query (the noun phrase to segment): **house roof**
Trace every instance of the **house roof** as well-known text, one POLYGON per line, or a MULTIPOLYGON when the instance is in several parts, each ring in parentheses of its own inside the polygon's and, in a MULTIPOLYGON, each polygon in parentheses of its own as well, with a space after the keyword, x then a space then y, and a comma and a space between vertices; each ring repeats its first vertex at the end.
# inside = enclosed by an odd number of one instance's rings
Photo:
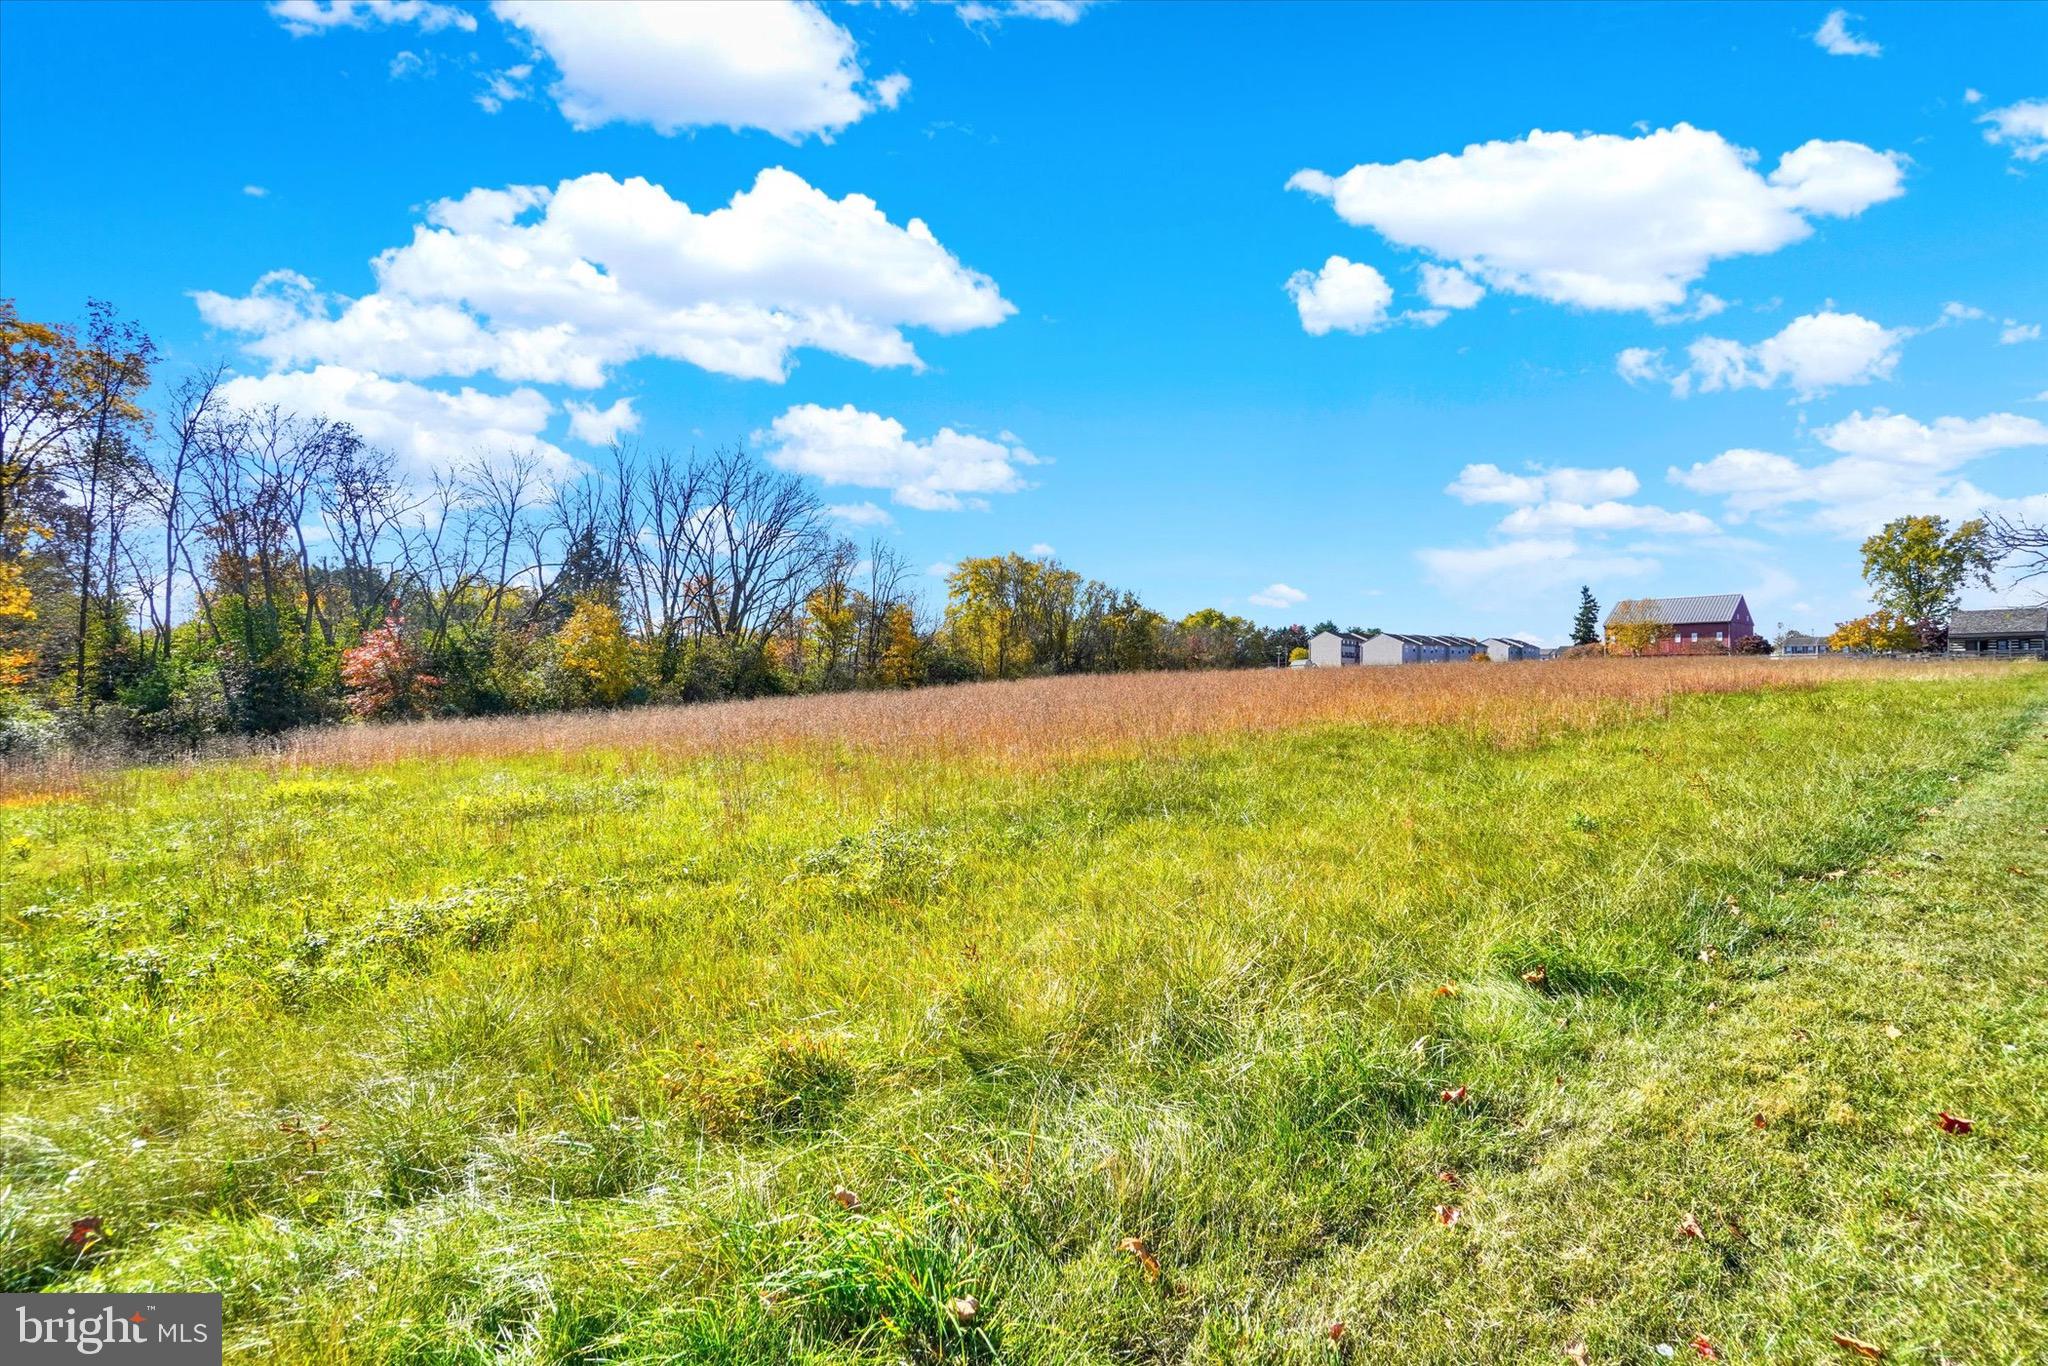
POLYGON ((1953 613, 1948 621, 1948 631, 1951 638, 1960 635, 2016 635, 2041 633, 2048 629, 2048 607, 2029 608, 2003 608, 1979 610, 1960 610, 1953 613))
POLYGON ((1785 633, 1784 644, 1789 645, 1813 645, 1824 644, 1827 638, 1795 631, 1785 633))
MULTIPOLYGON (((1648 599, 1642 600, 1647 606, 1651 619, 1666 624, 1716 622, 1727 622, 1732 620, 1743 600, 1740 593, 1648 599)), ((1607 621, 1610 625, 1614 623, 1614 613, 1610 611, 1607 621)))
POLYGON ((1523 649, 1536 649, 1540 648, 1533 643, 1519 638, 1501 636, 1489 638, 1486 643, 1499 642, 1523 649))

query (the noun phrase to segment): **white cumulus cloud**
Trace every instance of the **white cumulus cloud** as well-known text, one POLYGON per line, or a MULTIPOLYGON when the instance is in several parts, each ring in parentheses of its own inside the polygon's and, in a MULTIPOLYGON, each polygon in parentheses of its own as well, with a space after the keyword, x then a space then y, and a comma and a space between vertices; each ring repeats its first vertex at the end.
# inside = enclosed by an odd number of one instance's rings
POLYGON ((1639 578, 1657 570, 1657 561, 1642 554, 1588 549, 1568 535, 1519 539, 1491 546, 1424 548, 1416 554, 1428 577, 1445 591, 1461 595, 1482 594, 1488 601, 1519 600, 1543 595, 1554 589, 1591 580, 1614 578, 1639 578))
POLYGON ((1255 605, 1276 609, 1290 608, 1308 600, 1307 594, 1284 583, 1275 582, 1263 589, 1248 595, 1247 601, 1255 605))
POLYGON ((1305 332, 1320 336, 1336 330, 1362 334, 1386 325, 1393 294, 1392 288, 1377 269, 1333 254, 1318 271, 1299 270, 1286 281, 1285 290, 1296 305, 1305 332))
POLYGON ((1853 142, 1813 140, 1783 155, 1767 176, 1754 168, 1755 154, 1707 131, 1683 123, 1637 137, 1534 131, 1522 139, 1470 145, 1461 152, 1387 164, 1361 164, 1339 175, 1303 169, 1288 185, 1331 201, 1341 218, 1459 269, 1489 288, 1591 309, 1663 312, 1682 306, 1688 289, 1716 259, 1773 252, 1810 235, 1814 216, 1849 216, 1903 193, 1903 157, 1853 142))
POLYGON ((1432 307, 1455 310, 1473 307, 1484 297, 1485 287, 1462 270, 1454 266, 1447 267, 1424 262, 1420 268, 1423 295, 1432 307))
POLYGON ((1700 337, 1687 348, 1687 365, 1676 370, 1665 365, 1663 349, 1628 348, 1617 355, 1616 370, 1629 381, 1666 383, 1676 396, 1736 389, 1789 387, 1803 400, 1838 388, 1889 379, 1897 366, 1903 342, 1914 333, 1912 328, 1887 328, 1859 315, 1826 310, 1796 318, 1778 333, 1753 345, 1718 337, 1700 337))
POLYGON ((876 367, 923 367, 905 327, 950 334, 996 324, 1015 311, 987 276, 964 267, 916 217, 899 227, 863 194, 834 200, 786 169, 769 168, 725 206, 701 214, 646 179, 593 174, 545 186, 480 189, 430 205, 408 244, 387 249, 371 262, 378 289, 358 299, 329 298, 296 272, 271 271, 244 297, 202 291, 193 296, 206 322, 248 335, 244 348, 277 367, 330 364, 410 378, 488 373, 505 380, 598 387, 611 368, 646 355, 679 360, 719 374, 780 382, 800 347, 822 350, 876 367))
POLYGON ((1515 508, 1497 526, 1502 533, 1515 536, 1578 531, 1601 532, 1642 531, 1666 534, 1711 535, 1719 530, 1714 522, 1702 514, 1610 500, 1591 504, 1562 501, 1551 501, 1515 508))
POLYGON ((2014 159, 2030 162, 2048 157, 2048 98, 2021 101, 1986 113, 1978 121, 1987 125, 1983 137, 1992 144, 2007 146, 2014 159))
POLYGON ((2016 500, 2001 499, 1980 490, 1959 474, 1968 463, 2002 452, 2048 447, 2048 423, 2002 412, 1975 419, 1943 417, 1929 423, 1880 410, 1868 416, 1859 412, 1814 434, 1836 457, 1810 466, 1773 452, 1738 447, 1684 469, 1672 467, 1668 478, 1684 488, 1725 499, 1730 514, 1738 518, 1808 505, 1823 527, 1856 535, 1907 512, 1936 512, 1966 518, 1988 508, 2022 511, 2048 502, 2048 495, 2032 495, 2016 500))
POLYGON ((1848 26, 1849 20, 1861 16, 1853 16, 1843 9, 1834 9, 1827 14, 1821 26, 1813 35, 1813 41, 1831 55, 1877 57, 1883 52, 1881 45, 1852 33, 1848 26))
POLYGON ((857 503, 828 505, 826 509, 827 514, 852 526, 867 527, 893 527, 895 523, 892 514, 870 500, 857 503))
POLYGON ((408 480, 423 485, 429 476, 472 458, 490 459, 510 452, 533 453, 551 478, 567 476, 577 464, 565 451, 541 437, 554 411, 547 397, 525 386, 503 394, 490 394, 466 386, 453 394, 340 366, 321 366, 311 370, 236 377, 223 385, 222 396, 232 406, 246 408, 273 406, 306 417, 321 416, 350 424, 366 442, 396 455, 408 480))
POLYGON ((765 442, 767 459, 781 469, 817 478, 826 484, 889 490, 895 503, 922 510, 948 510, 986 506, 988 495, 1012 493, 1028 486, 1021 469, 1041 462, 1008 434, 998 442, 945 427, 925 441, 911 439, 900 421, 845 405, 835 409, 807 403, 789 408, 756 438, 765 442))
POLYGON ((1561 467, 1548 469, 1534 468, 1527 474, 1510 473, 1491 463, 1467 464, 1445 491, 1465 504, 1494 503, 1528 505, 1549 501, 1584 502, 1628 498, 1640 489, 1640 479, 1626 467, 1596 468, 1561 467))
POLYGON ((573 127, 583 131, 616 122, 645 124, 666 135, 705 126, 763 130, 793 143, 813 134, 827 138, 879 107, 894 107, 909 82, 899 75, 868 83, 852 35, 809 0, 575 0, 496 0, 492 10, 504 23, 519 30, 559 73, 549 92, 573 127))
POLYGON ((595 446, 607 446, 620 436, 637 431, 642 422, 630 398, 622 397, 607 407, 601 408, 594 404, 570 400, 563 404, 569 418, 569 432, 574 439, 595 446))
MULTIPOLYGON (((1554 544, 1583 532, 1597 537, 1617 532, 1645 532, 1672 535, 1714 535, 1720 528, 1703 514, 1623 501, 1640 491, 1640 479, 1628 468, 1531 467, 1527 473, 1509 472, 1490 462, 1465 465, 1444 491, 1467 505, 1502 504, 1512 508, 1493 528, 1499 534, 1518 539, 1537 538, 1554 544)), ((1469 557, 1479 551, 1446 552, 1469 557)))
POLYGON ((2040 324, 2022 324, 2009 321, 2001 330, 1999 340, 2001 344, 2010 345, 2039 340, 2043 334, 2040 324))

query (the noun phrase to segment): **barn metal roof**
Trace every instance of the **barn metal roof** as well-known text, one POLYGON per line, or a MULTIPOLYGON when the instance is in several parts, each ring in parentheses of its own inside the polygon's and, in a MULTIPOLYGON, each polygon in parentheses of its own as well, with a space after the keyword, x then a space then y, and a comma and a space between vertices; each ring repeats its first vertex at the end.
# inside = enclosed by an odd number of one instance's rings
MULTIPOLYGON (((1705 622, 1725 622, 1731 620, 1742 601, 1742 594, 1710 595, 1649 599, 1643 600, 1647 605, 1651 619, 1667 624, 1705 622)), ((1607 623, 1612 624, 1615 619, 1610 611, 1607 623)))

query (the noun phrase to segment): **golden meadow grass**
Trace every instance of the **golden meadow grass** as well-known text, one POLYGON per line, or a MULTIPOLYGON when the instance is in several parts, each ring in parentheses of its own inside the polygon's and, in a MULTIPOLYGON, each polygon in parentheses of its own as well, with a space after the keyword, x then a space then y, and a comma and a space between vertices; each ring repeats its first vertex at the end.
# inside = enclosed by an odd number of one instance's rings
MULTIPOLYGON (((0 1287, 221 1288, 244 1361, 1329 1361, 1338 1318, 1354 1359, 1557 1360, 1568 1327, 1615 1361, 1703 1332, 1758 1357, 1823 1358, 1823 1320, 1771 1338, 1774 1308, 1836 1304, 1878 1246, 1855 1229, 1819 1230, 1817 1251, 1764 1224, 1743 1279, 1667 1257, 1669 1193, 1708 1168, 1657 1169, 1658 1143, 1634 1144, 1588 1204, 1541 1185, 1547 1257, 1515 1235, 1517 1191, 1594 1140, 1609 1113, 1747 1112, 1759 1076, 1727 1061, 1698 1100, 1670 1094, 1697 1030, 1804 967, 1867 860, 1926 841, 1963 848, 1925 816, 1999 770, 2048 702, 2040 670, 1700 660, 1097 679, 550 720, 310 733, 265 759, 86 777, 92 794, 0 809, 0 1287), (1450 1171, 1470 1219, 1439 1223, 1450 1171), (65 1241, 82 1216, 103 1220, 102 1241, 65 1241), (1663 1089, 1637 1098, 1625 1056, 1663 1089)), ((1845 1198, 1866 1179, 1849 1053, 1808 1023, 1820 1085, 1787 1089, 1770 1145, 1714 1178, 1756 1196, 1816 1182, 1845 1198)), ((1984 869, 2018 866, 2028 807, 2016 798, 1967 818, 1984 869)), ((2006 1352, 2040 1340, 1938 1280, 1966 1263, 1946 1261, 1914 1304, 1980 1305, 1959 1321, 2006 1352)), ((1918 1167, 1895 1207, 1924 1221, 1974 1194, 1918 1167)), ((2033 1246, 2022 1188, 1996 1195, 2014 1231, 1998 1268, 2033 1246)), ((1997 1137, 2010 1164, 2048 1157, 2029 1141, 1997 1137)), ((1945 1000, 1933 981, 1872 988, 1945 1000)))
MULTIPOLYGON (((898 755, 966 757, 1021 764, 1057 763, 1102 752, 1138 752, 1202 736, 1330 724, 1453 727, 1491 743, 1519 744, 1612 721, 1658 714, 1672 696, 1763 688, 1805 688, 1833 679, 1940 678, 1998 666, 1942 662, 1684 658, 1321 670, 1202 671, 1056 678, 709 704, 311 729, 220 751, 223 758, 255 756, 283 771, 306 767, 615 751, 684 757, 710 753, 741 755, 771 747, 834 748, 898 755)), ((84 792, 109 770, 103 759, 61 757, 0 767, 0 803, 84 792)))

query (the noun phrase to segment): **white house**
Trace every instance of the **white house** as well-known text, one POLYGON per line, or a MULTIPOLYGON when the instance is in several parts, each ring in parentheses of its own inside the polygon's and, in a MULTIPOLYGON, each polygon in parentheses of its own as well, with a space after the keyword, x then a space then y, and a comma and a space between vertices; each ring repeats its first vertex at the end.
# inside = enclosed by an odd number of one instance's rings
POLYGON ((1492 661, 1501 662, 1513 660, 1538 659, 1543 657, 1542 647, 1518 638, 1498 637, 1486 639, 1483 643, 1484 651, 1492 661))

